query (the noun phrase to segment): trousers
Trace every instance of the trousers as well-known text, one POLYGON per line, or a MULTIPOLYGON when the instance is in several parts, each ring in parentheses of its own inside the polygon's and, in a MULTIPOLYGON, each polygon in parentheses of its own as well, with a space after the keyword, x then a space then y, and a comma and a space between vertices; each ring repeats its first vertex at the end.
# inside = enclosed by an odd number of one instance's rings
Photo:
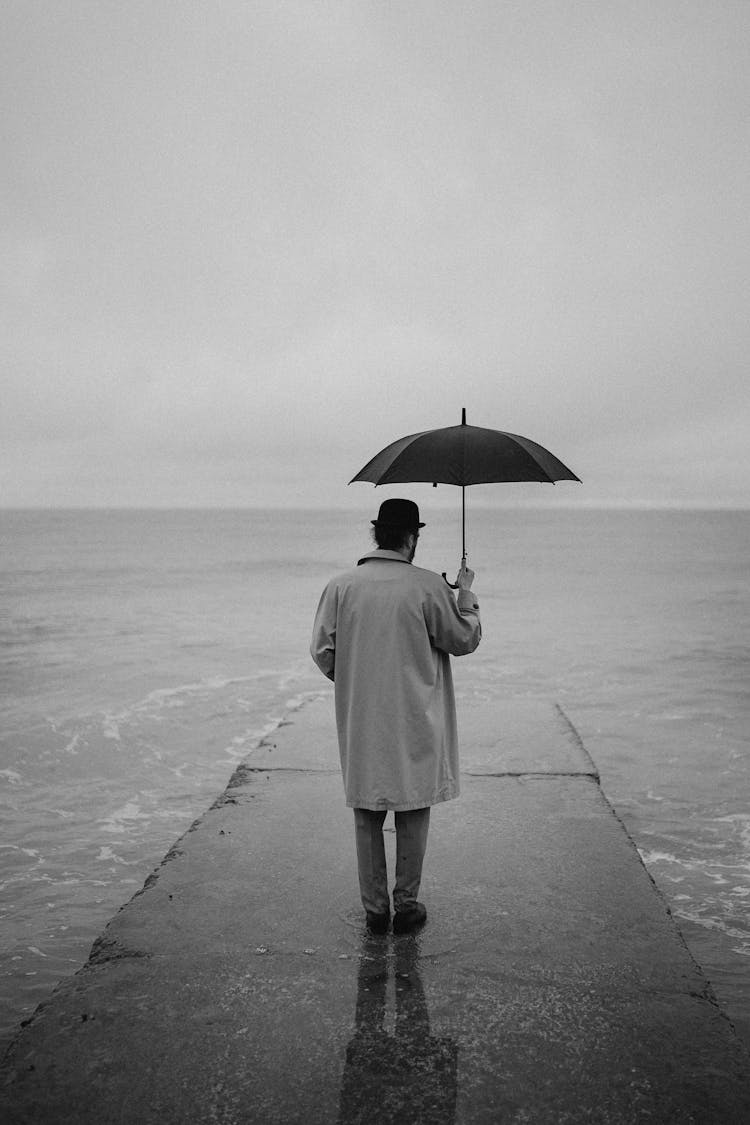
MULTIPOLYGON (((386 811, 354 808, 356 846, 360 891, 363 906, 367 912, 382 914, 390 911, 387 869, 383 831, 386 811)), ((396 832, 396 866, 393 899, 395 912, 410 910, 415 905, 421 881, 423 862, 426 849, 430 817, 430 807, 394 813, 396 832)))

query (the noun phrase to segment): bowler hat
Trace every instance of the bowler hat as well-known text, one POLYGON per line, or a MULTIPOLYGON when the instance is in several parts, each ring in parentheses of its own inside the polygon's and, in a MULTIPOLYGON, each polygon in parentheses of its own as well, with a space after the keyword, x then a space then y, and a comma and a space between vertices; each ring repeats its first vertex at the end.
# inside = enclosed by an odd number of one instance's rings
POLYGON ((377 519, 371 521, 372 525, 402 529, 408 531, 414 531, 426 525, 419 521, 419 510, 417 504, 410 500, 398 498, 391 498, 384 501, 380 507, 377 519))

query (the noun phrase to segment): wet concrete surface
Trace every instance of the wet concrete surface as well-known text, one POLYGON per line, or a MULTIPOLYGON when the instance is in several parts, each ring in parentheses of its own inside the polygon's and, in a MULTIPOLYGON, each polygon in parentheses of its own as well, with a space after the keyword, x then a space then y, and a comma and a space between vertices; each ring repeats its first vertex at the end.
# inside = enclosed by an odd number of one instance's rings
MULTIPOLYGON (((560 709, 540 703, 473 708, 460 717, 464 768, 461 799, 434 808, 422 891, 429 922, 416 936, 367 936, 356 884, 352 814, 343 804, 330 699, 306 706, 251 756, 214 807, 180 840, 145 887, 108 925, 84 969, 61 985, 20 1034, 3 1064, 0 1109, 6 1122, 308 1122, 729 1123, 750 1121, 750 1057, 717 1005, 625 831, 601 793, 593 764, 560 709)), ((391 870, 396 836, 388 832, 391 870)))

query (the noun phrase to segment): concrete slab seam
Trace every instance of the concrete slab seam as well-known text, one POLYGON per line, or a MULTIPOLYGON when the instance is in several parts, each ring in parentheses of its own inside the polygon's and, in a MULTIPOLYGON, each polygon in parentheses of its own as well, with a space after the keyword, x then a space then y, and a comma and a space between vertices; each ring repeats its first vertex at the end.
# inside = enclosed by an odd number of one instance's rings
POLYGON ((522 778, 527 777, 531 778, 557 780, 565 778, 580 778, 589 780, 600 786, 599 774, 586 771, 558 771, 554 772, 533 770, 523 770, 513 771, 509 770, 489 771, 477 771, 471 770, 461 771, 462 776, 481 778, 482 777, 497 777, 522 778))

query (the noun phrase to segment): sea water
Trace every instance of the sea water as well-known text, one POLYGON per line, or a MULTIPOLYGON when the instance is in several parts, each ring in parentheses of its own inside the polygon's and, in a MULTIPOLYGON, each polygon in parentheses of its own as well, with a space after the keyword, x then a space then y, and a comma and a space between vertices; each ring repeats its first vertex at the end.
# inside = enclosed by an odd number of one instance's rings
MULTIPOLYGON (((171 845, 224 787, 234 767, 290 710, 331 689, 307 656, 312 617, 325 580, 369 549, 369 509, 358 512, 40 511, 0 513, 0 787, 0 1041, 5 1042, 62 977, 77 971, 111 914, 137 891, 171 845)), ((748 743, 750 724, 750 512, 499 510, 470 508, 469 556, 482 609, 484 638, 476 653, 453 663, 460 705, 519 697, 557 700, 574 723, 601 772, 602 784, 738 1031, 750 1042, 750 829, 748 743)), ((461 540, 458 511, 424 509, 416 564, 456 571, 461 540)))

